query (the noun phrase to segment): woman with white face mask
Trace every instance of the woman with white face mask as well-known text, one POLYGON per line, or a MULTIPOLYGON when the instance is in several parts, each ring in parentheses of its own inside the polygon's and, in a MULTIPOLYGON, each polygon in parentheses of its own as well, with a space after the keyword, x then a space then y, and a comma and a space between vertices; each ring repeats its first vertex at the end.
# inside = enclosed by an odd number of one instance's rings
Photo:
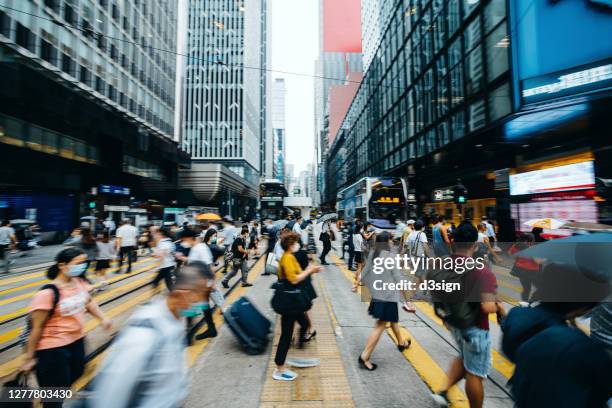
POLYGON ((28 372, 35 368, 38 382, 41 387, 70 387, 82 375, 85 365, 84 327, 86 311, 100 321, 103 328, 109 331, 112 325, 89 294, 89 284, 78 278, 86 268, 87 255, 81 250, 76 248, 67 248, 58 253, 55 264, 48 269, 47 277, 52 281, 35 295, 30 305, 30 327, 23 364, 20 371, 28 372))

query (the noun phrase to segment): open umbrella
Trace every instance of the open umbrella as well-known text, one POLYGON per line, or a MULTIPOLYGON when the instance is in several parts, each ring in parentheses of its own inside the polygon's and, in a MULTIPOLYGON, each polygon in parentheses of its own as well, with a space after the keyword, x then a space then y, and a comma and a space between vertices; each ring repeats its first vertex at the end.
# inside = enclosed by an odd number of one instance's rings
POLYGON ((321 223, 334 219, 338 218, 338 214, 336 213, 330 213, 322 215, 317 221, 317 224, 321 223))
POLYGON ((199 221, 217 221, 221 220, 221 218, 218 214, 212 213, 204 213, 196 216, 196 219, 199 221))
POLYGON ((552 263, 580 270, 591 275, 597 276, 612 281, 612 233, 603 232, 584 235, 580 235, 559 239, 552 240, 532 246, 522 251, 516 253, 514 256, 527 258, 542 259, 547 263, 552 263))
POLYGON ((563 226, 568 222, 560 220, 553 218, 541 218, 539 219, 532 219, 525 222, 524 224, 533 227, 537 227, 545 229, 557 229, 563 226))

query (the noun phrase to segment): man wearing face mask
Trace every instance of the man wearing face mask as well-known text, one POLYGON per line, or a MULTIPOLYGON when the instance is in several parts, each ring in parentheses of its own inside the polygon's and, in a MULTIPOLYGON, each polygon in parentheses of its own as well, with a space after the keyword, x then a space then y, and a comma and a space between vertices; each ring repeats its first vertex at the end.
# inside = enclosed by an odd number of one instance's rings
POLYGON ((139 308, 130 318, 111 347, 99 373, 94 380, 93 387, 94 393, 87 405, 95 408, 116 407, 178 407, 189 392, 188 372, 183 317, 189 314, 201 301, 201 295, 214 277, 196 266, 185 266, 177 275, 175 285, 172 291, 139 308))
POLYGON ((226 275, 222 282, 222 286, 225 288, 229 288, 229 282, 237 273, 239 268, 241 272, 242 287, 248 287, 253 285, 247 281, 248 275, 248 264, 247 266, 248 256, 247 241, 249 233, 248 228, 243 228, 239 236, 234 241, 231 248, 232 256, 232 265, 233 263, 232 271, 226 275))

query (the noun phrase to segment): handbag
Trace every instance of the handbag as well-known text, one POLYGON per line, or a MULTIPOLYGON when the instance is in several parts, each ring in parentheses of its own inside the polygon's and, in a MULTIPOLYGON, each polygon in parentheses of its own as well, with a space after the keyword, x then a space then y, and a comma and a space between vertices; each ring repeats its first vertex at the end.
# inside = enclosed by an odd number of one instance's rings
MULTIPOLYGON (((17 389, 26 389, 30 388, 28 382, 28 373, 23 372, 19 372, 15 378, 3 384, 2 397, 8 397, 8 388, 17 389)), ((11 407, 20 408, 27 408, 34 407, 34 403, 31 401, 18 401, 9 403, 11 407)))
POLYGON ((311 299, 300 285, 294 285, 285 279, 280 279, 270 287, 275 290, 271 300, 271 304, 274 311, 280 315, 297 314, 303 313, 310 309, 312 305, 311 299))

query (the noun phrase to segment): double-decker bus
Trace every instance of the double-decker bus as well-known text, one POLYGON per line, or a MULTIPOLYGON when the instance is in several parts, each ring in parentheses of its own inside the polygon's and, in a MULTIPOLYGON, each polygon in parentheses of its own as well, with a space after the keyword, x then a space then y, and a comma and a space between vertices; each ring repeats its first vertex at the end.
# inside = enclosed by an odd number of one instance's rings
POLYGON ((337 196, 337 211, 339 216, 347 221, 353 221, 357 219, 363 222, 371 222, 376 228, 387 229, 395 229, 395 219, 406 219, 406 209, 407 187, 405 179, 394 177, 365 177, 348 187, 340 191, 337 196))
POLYGON ((267 179, 260 183, 259 188, 260 210, 260 218, 264 219, 268 218, 274 220, 278 220, 283 218, 284 212, 283 199, 288 196, 287 191, 284 185, 280 180, 272 179, 267 179))

